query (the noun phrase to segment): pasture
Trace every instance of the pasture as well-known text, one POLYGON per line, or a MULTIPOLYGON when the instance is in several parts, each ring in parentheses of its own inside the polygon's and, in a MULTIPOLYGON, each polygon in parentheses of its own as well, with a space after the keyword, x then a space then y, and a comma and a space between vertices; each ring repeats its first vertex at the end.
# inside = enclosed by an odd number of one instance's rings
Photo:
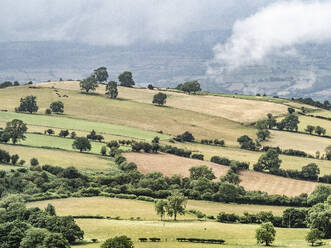
MULTIPOLYGON (((242 123, 248 123, 253 122, 265 117, 269 112, 276 116, 284 114, 287 112, 287 107, 283 105, 274 103, 275 102, 261 101, 257 102, 256 99, 250 99, 236 98, 208 95, 191 95, 170 91, 165 91, 168 97, 166 105, 174 108, 187 110, 209 115, 216 116, 242 123)), ((153 96, 159 91, 157 89, 153 90, 145 89, 138 89, 123 87, 118 87, 119 91, 119 97, 142 103, 152 104, 153 96)), ((42 86, 47 87, 53 87, 69 90, 80 90, 78 82, 66 82, 64 83, 57 82, 53 83, 43 83, 42 86)), ((96 92, 103 95, 105 91, 105 85, 100 85, 96 92)))
MULTIPOLYGON (((28 207, 34 207, 45 208, 49 202, 50 203, 55 206, 57 214, 62 216, 69 215, 89 215, 94 216, 98 215, 102 216, 119 217, 123 220, 132 218, 136 219, 138 217, 142 220, 158 220, 161 218, 155 214, 154 205, 155 203, 135 200, 100 197, 88 197, 86 198, 72 198, 49 200, 28 203, 28 207)), ((186 210, 193 209, 199 210, 208 215, 212 215, 215 217, 222 211, 229 213, 235 213, 241 215, 245 212, 254 213, 261 211, 272 211, 274 215, 281 216, 286 207, 280 206, 255 205, 247 204, 243 204, 225 203, 204 201, 188 200, 186 210)), ((187 214, 184 216, 179 216, 179 220, 196 219, 195 215, 187 214)), ((165 220, 169 219, 167 216, 165 220)))
MULTIPOLYGON (((212 156, 216 155, 225 157, 234 160, 249 162, 252 170, 253 164, 257 163, 258 159, 264 153, 260 152, 250 151, 232 147, 223 147, 206 145, 194 143, 181 143, 177 142, 175 146, 183 148, 188 149, 197 153, 201 153, 205 155, 205 160, 209 161, 212 156)), ((295 169, 300 170, 304 166, 310 163, 316 163, 320 169, 320 175, 331 174, 331 163, 327 160, 323 160, 308 158, 292 156, 284 155, 280 155, 280 159, 282 160, 281 168, 288 169, 295 169)), ((174 145, 167 142, 163 142, 166 144, 174 145)), ((284 143, 287 140, 284 138, 284 143)), ((306 146, 310 146, 307 143, 306 146)), ((318 139, 323 139, 322 137, 318 139)))
MULTIPOLYGON (((125 153, 124 155, 128 161, 136 163, 140 171, 144 173, 160 172, 168 176, 174 175, 189 176, 189 169, 193 166, 206 165, 213 169, 214 174, 218 178, 225 175, 229 167, 212 163, 210 162, 179 157, 167 154, 155 154, 133 153, 125 153)), ((318 183, 307 181, 298 180, 271 175, 266 174, 253 171, 242 171, 239 178, 243 181, 239 184, 247 190, 258 190, 266 192, 269 194, 275 194, 291 196, 296 196, 305 193, 309 194, 314 190, 318 183)))
MULTIPOLYGON (((65 114, 61 117, 70 117, 65 119, 70 120, 67 127, 49 123, 47 125, 55 127, 90 131, 94 128, 96 131, 130 137, 150 139, 156 136, 154 132, 161 131, 165 134, 177 135, 187 130, 194 134, 195 138, 222 138, 226 140, 229 145, 237 145, 236 142, 237 137, 246 134, 254 138, 256 132, 253 128, 219 117, 171 107, 161 107, 150 104, 140 103, 121 98, 114 100, 107 97, 102 94, 83 94, 77 91, 67 90, 59 90, 59 94, 70 96, 67 98, 58 98, 54 89, 50 88, 30 88, 27 86, 19 86, 14 89, 11 87, 0 90, 0 98, 4 100, 0 102, 0 109, 7 110, 13 112, 15 107, 19 105, 19 99, 24 96, 31 95, 37 96, 37 101, 40 108, 38 113, 43 113, 52 101, 59 100, 63 101, 65 108, 65 114), (91 122, 82 124, 81 119, 83 119, 91 122), (147 134, 142 131, 154 131, 147 134), (109 126, 108 123, 117 126, 109 126), (85 124, 89 126, 84 128, 85 124)), ((169 139, 168 135, 163 136, 160 134, 156 134, 161 138, 169 139)), ((27 124, 38 125, 38 121, 32 122, 27 124)), ((12 118, 14 116, 8 116, 4 121, 12 118)), ((29 115, 31 118, 38 115, 29 115)), ((0 116, 5 116, 4 111, 0 116)), ((52 115, 51 121, 55 122, 52 115)))
MULTIPOLYGON (((86 239, 96 238, 101 241, 103 241, 108 238, 120 235, 126 235, 132 238, 137 248, 154 247, 162 248, 169 247, 182 247, 189 248, 208 247, 213 248, 221 245, 203 244, 181 243, 176 242, 176 238, 181 237, 190 237, 203 238, 222 239, 226 240, 225 247, 262 247, 256 244, 255 231, 258 225, 228 224, 213 222, 187 222, 183 221, 173 222, 147 221, 128 221, 106 220, 82 219, 76 219, 77 224, 84 230, 86 239), (138 237, 159 237, 163 241, 159 243, 149 243, 151 242, 142 243, 138 242, 138 237)), ((277 233, 274 245, 280 247, 309 247, 304 239, 308 229, 288 229, 276 228, 277 233)), ((76 246, 86 248, 99 247, 101 244, 86 244, 88 245, 76 246)))
MULTIPOLYGON (((62 167, 68 167, 73 166, 78 169, 89 170, 89 169, 96 170, 106 170, 118 168, 113 161, 113 160, 107 157, 103 157, 100 155, 93 155, 85 153, 74 152, 52 149, 41 148, 24 146, 18 145, 4 144, 0 144, 0 149, 3 149, 7 151, 11 154, 18 154, 22 160, 26 160, 28 165, 31 158, 37 158, 41 165, 45 164, 61 166, 62 167)), ((12 168, 17 168, 16 166, 12 168)))
POLYGON ((0 112, 0 122, 7 122, 13 119, 19 119, 26 123, 30 125, 46 127, 54 127, 63 129, 76 130, 90 131, 94 129, 97 132, 109 134, 116 135, 128 138, 133 138, 150 140, 157 136, 158 136, 162 139, 168 139, 169 136, 152 132, 124 126, 116 125, 112 125, 104 123, 82 120, 64 117, 57 115, 53 116, 34 114, 28 114, 9 112, 0 112))

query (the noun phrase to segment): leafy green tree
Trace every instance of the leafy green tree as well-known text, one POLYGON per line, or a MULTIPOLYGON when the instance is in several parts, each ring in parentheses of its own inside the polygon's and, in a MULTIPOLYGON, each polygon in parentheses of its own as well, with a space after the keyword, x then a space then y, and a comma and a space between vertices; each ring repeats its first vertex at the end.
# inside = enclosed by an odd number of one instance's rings
POLYGON ((272 223, 270 222, 265 222, 267 223, 262 223, 260 227, 256 229, 256 235, 257 243, 266 244, 264 245, 269 246, 275 239, 276 231, 272 223))
POLYGON ((25 235, 20 244, 20 248, 38 248, 42 246, 44 242, 44 240, 48 234, 48 232, 46 229, 38 228, 31 228, 26 231, 25 235))
POLYGON ((191 92, 195 93, 199 91, 201 91, 200 85, 198 81, 194 80, 195 81, 190 81, 186 82, 181 85, 180 90, 181 90, 190 94, 191 92))
POLYGON ((235 185, 231 183, 226 182, 222 182, 219 187, 218 191, 216 195, 218 201, 225 202, 235 202, 235 201, 243 196, 245 192, 243 188, 239 186, 235 185))
POLYGON ((216 178, 216 177, 213 172, 212 169, 204 165, 199 166, 192 167, 189 169, 190 173, 190 179, 193 180, 197 180, 201 178, 205 178, 209 180, 212 180, 216 178))
POLYGON ((49 203, 45 209, 45 212, 51 216, 56 216, 56 212, 55 207, 51 204, 49 203))
POLYGON ((50 108, 52 112, 57 113, 63 113, 64 111, 64 106, 63 102, 59 101, 54 101, 56 102, 52 102, 50 105, 50 108))
POLYGON ((181 193, 177 190, 176 190, 172 192, 172 193, 167 199, 167 206, 166 204, 167 210, 167 214, 170 216, 174 216, 174 220, 176 221, 177 217, 178 214, 183 215, 185 214, 185 210, 187 201, 187 198, 181 193))
POLYGON ((69 131, 67 130, 61 130, 59 134, 59 137, 64 137, 64 138, 68 136, 69 135, 69 131))
POLYGON ((300 122, 298 118, 298 116, 291 114, 287 116, 282 120, 282 121, 284 125, 284 129, 291 131, 297 131, 298 129, 298 125, 300 122))
POLYGON ((267 140, 270 136, 270 131, 266 129, 260 129, 256 134, 259 140, 259 141, 263 141, 267 140))
POLYGON ((313 180, 317 181, 318 177, 319 173, 320 175, 320 170, 316 163, 311 163, 306 166, 302 167, 301 173, 303 178, 311 180, 313 180))
POLYGON ((161 92, 158 93, 154 95, 152 103, 155 104, 160 105, 164 105, 166 103, 167 95, 161 92))
POLYGON ((91 145, 89 140, 85 137, 77 137, 74 141, 72 145, 73 148, 76 149, 80 150, 80 152, 89 150, 90 152, 91 148, 91 145))
POLYGON ((307 203, 310 205, 314 205, 318 203, 321 203, 327 200, 328 196, 331 195, 331 187, 327 185, 317 185, 317 186, 314 191, 310 194, 307 200, 307 203))
POLYGON ((98 84, 95 77, 93 76, 89 76, 91 77, 87 77, 87 78, 82 80, 81 82, 80 80, 80 86, 81 90, 85 90, 87 94, 91 89, 91 91, 95 91, 98 86, 98 84))
POLYGON ((304 130, 310 134, 312 134, 312 133, 315 129, 315 127, 311 125, 307 125, 306 129, 304 130))
POLYGON ((39 165, 39 163, 38 159, 34 158, 31 158, 30 163, 31 166, 35 166, 39 165))
POLYGON ((109 76, 107 70, 107 68, 105 67, 100 67, 94 70, 94 74, 93 74, 97 82, 100 83, 106 82, 109 76))
POLYGON ((126 87, 131 87, 136 84, 135 83, 132 77, 132 73, 128 71, 125 71, 119 75, 118 78, 120 82, 120 85, 126 87))
POLYGON ((279 169, 280 166, 282 161, 279 158, 279 153, 274 149, 269 149, 267 152, 261 155, 258 161, 258 163, 264 171, 265 170, 272 171, 272 170, 279 169))
POLYGON ((306 223, 307 209, 305 208, 297 208, 292 207, 288 208, 283 211, 282 220, 282 224, 285 228, 285 226, 289 228, 302 228, 306 227, 306 223))
POLYGON ((165 215, 167 207, 167 201, 161 199, 161 200, 156 201, 155 204, 155 210, 158 216, 159 214, 162 222, 163 218, 165 215))
POLYGON ((221 178, 221 182, 228 182, 232 184, 239 185, 239 184, 241 181, 241 179, 240 179, 238 174, 236 173, 231 169, 229 170, 228 170, 227 174, 221 178))
POLYGON ((75 139, 77 136, 76 132, 72 131, 74 132, 71 132, 70 137, 73 139, 75 139))
POLYGON ((331 196, 329 195, 327 199, 324 203, 319 203, 313 206, 309 209, 307 218, 308 226, 312 229, 317 229, 320 231, 324 238, 330 238, 331 236, 331 196))
POLYGON ((130 238, 129 238, 126 236, 116 236, 116 237, 108 239, 101 245, 101 248, 132 248, 134 247, 133 243, 130 238))
POLYGON ((21 98, 20 101, 20 105, 17 109, 18 112, 29 112, 30 114, 34 112, 37 112, 38 110, 37 102, 36 101, 37 98, 38 97, 30 95, 32 96, 26 96, 25 98, 21 98))
POLYGON ((55 133, 53 129, 48 129, 45 131, 49 134, 47 135, 51 135, 55 133))
POLYGON ((27 126, 26 125, 22 120, 15 119, 7 123, 4 132, 9 134, 13 144, 15 144, 20 140, 25 140, 25 138, 26 138, 24 134, 25 134, 27 130, 27 126))
POLYGON ((191 135, 193 134, 187 131, 186 130, 183 134, 179 135, 178 134, 175 138, 175 140, 182 142, 193 142, 195 139, 193 135, 191 135))
POLYGON ((70 244, 68 242, 63 236, 62 234, 58 233, 50 233, 49 236, 48 234, 44 240, 43 248, 70 248, 70 244))
POLYGON ((262 130, 267 129, 268 127, 268 122, 265 120, 261 120, 257 121, 256 125, 255 125, 257 129, 262 130))
POLYGON ((239 148, 249 150, 254 150, 256 149, 256 145, 252 139, 248 136, 246 135, 244 135, 240 137, 237 140, 237 141, 240 145, 241 147, 239 148))
POLYGON ((107 152, 107 150, 106 146, 102 146, 100 152, 102 156, 106 156, 107 152))
POLYGON ((109 81, 106 87, 106 93, 109 97, 113 99, 117 98, 118 94, 117 83, 114 81, 109 81))
POLYGON ((313 247, 314 245, 317 241, 322 239, 323 238, 322 233, 321 231, 315 228, 314 228, 310 230, 307 234, 305 238, 305 239, 309 244, 310 242, 313 247))
POLYGON ((291 114, 295 112, 295 109, 291 107, 288 107, 288 113, 291 114))
POLYGON ((268 113, 267 118, 268 116, 267 122, 268 128, 271 129, 276 126, 277 123, 276 120, 271 113, 268 113))
POLYGON ((325 135, 326 131, 326 129, 322 127, 318 126, 316 126, 315 131, 315 133, 319 135, 319 136, 324 135, 325 135))
POLYGON ((19 159, 19 155, 15 154, 11 156, 11 162, 13 165, 17 165, 15 164, 17 163, 19 159))
POLYGON ((47 108, 45 111, 46 116, 47 115, 51 115, 52 112, 51 109, 47 108))

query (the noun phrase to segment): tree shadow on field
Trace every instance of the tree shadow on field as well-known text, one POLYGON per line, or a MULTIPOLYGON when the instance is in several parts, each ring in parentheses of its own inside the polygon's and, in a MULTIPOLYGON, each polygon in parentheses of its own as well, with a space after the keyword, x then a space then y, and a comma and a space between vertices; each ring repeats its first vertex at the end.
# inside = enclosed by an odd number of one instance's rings
POLYGON ((98 96, 102 96, 102 94, 94 92, 85 92, 81 91, 80 93, 85 95, 98 96))

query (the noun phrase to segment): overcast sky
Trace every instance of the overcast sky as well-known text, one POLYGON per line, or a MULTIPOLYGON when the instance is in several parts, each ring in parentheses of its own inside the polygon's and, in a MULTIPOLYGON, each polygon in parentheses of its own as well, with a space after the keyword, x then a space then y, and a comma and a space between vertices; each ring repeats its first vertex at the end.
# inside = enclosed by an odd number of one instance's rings
POLYGON ((270 55, 278 52, 286 56, 296 55, 295 45, 310 42, 331 42, 331 0, 284 0, 280 1, 272 0, 14 0, 0 0, 0 41, 39 41, 52 40, 75 41, 96 45, 112 45, 125 46, 138 41, 157 43, 179 41, 187 32, 212 29, 227 29, 232 30, 232 35, 225 44, 220 43, 213 48, 215 57, 213 62, 219 66, 210 70, 211 74, 223 69, 222 65, 233 68, 260 62, 270 55))
POLYGON ((14 0, 0 0, 0 41, 63 40, 77 41, 100 45, 126 45, 138 40, 144 40, 154 42, 174 42, 180 39, 183 34, 192 31, 212 29, 230 29, 234 22, 256 12, 260 8, 271 2, 270 0, 14 0))

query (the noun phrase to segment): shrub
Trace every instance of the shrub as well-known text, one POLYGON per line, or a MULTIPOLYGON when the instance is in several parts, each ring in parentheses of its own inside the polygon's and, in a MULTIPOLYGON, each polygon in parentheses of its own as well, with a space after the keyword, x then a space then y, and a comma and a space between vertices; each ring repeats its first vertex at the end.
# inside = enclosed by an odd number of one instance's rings
POLYGON ((39 163, 38 159, 34 158, 33 157, 30 161, 30 165, 32 166, 36 166, 40 164, 39 163))
POLYGON ((115 158, 115 162, 118 166, 119 165, 126 161, 126 158, 120 155, 118 156, 116 156, 115 158))
POLYGON ((16 164, 19 159, 19 155, 15 154, 16 155, 12 155, 11 158, 11 162, 13 165, 17 165, 16 164))
POLYGON ((116 236, 116 237, 108 239, 101 245, 101 248, 132 248, 134 247, 133 243, 130 238, 129 238, 126 236, 116 236))
POLYGON ((52 113, 51 109, 47 108, 45 111, 46 116, 47 115, 50 115, 52 113))
POLYGON ((203 160, 204 159, 204 155, 202 154, 192 154, 191 158, 192 157, 194 159, 203 160))
POLYGON ((102 156, 105 156, 107 154, 107 150, 106 146, 102 146, 101 151, 100 152, 102 156))
POLYGON ((211 158, 211 162, 223 165, 229 166, 231 164, 231 160, 230 160, 227 158, 218 156, 214 156, 211 158))

